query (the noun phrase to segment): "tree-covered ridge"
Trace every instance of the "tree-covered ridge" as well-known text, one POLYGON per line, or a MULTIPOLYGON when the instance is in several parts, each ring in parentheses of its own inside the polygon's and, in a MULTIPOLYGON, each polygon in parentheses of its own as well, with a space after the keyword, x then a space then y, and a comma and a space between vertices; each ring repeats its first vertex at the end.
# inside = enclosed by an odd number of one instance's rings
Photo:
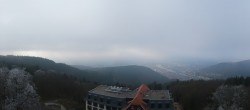
POLYGON ((7 56, 0 56, 0 66, 6 66, 10 68, 13 66, 21 67, 25 67, 27 71, 32 73, 39 69, 46 70, 55 70, 55 71, 67 74, 76 75, 74 76, 80 75, 84 72, 80 70, 62 63, 55 63, 54 61, 47 59, 39 57, 23 56, 15 56, 9 55, 7 56))
POLYGON ((71 76, 73 76, 80 80, 84 80, 94 82, 102 82, 103 78, 98 76, 100 76, 97 72, 86 70, 81 70, 70 66, 66 64, 60 63, 55 63, 54 61, 47 59, 38 57, 22 56, 15 56, 10 55, 6 56, 0 56, 0 67, 4 67, 13 68, 18 67, 25 68, 26 71, 30 72, 30 74, 34 74, 37 70, 49 71, 47 70, 53 71, 57 73, 64 74, 71 76))
POLYGON ((250 76, 250 60, 243 60, 245 61, 233 62, 229 62, 221 63, 214 65, 211 66, 203 69, 201 70, 203 73, 207 73, 209 75, 214 74, 220 76, 218 77, 214 77, 217 78, 225 78, 239 76, 250 76))
POLYGON ((38 93, 41 97, 42 101, 52 100, 56 100, 58 99, 63 100, 62 104, 63 103, 65 103, 64 101, 70 102, 72 103, 70 104, 66 104, 64 105, 68 108, 84 108, 84 106, 83 101, 87 94, 87 92, 97 86, 96 84, 82 80, 76 78, 76 77, 65 74, 57 73, 53 71, 45 71, 39 70, 35 72, 33 76, 33 80, 36 85, 38 92, 38 93))
POLYGON ((148 85, 152 89, 169 89, 172 94, 174 101, 180 103, 182 106, 183 110, 250 110, 250 77, 232 77, 225 80, 202 80, 176 81, 169 83, 162 84, 154 82, 148 85))
POLYGON ((201 80, 189 80, 191 81, 186 81, 180 82, 178 81, 174 83, 169 85, 169 89, 170 89, 173 95, 174 100, 182 105, 184 110, 201 110, 211 102, 212 102, 212 100, 211 98, 216 89, 224 82, 220 80, 211 80, 207 81, 201 80))
POLYGON ((146 67, 133 65, 129 66, 114 67, 100 68, 94 68, 85 70, 81 70, 62 63, 55 63, 54 61, 47 59, 38 57, 22 56, 0 56, 0 66, 4 66, 10 68, 16 67, 20 67, 25 68, 26 71, 30 72, 30 74, 34 74, 35 71, 40 70, 46 71, 48 70, 57 72, 55 73, 65 74, 71 76, 77 77, 77 79, 92 82, 97 82, 100 84, 114 84, 119 83, 127 85, 133 85, 137 86, 143 83, 151 83, 155 81, 158 82, 168 82, 169 80, 165 77, 158 73, 146 67))
POLYGON ((234 77, 226 79, 225 83, 224 84, 224 85, 228 85, 232 86, 237 85, 235 86, 239 85, 243 85, 247 87, 249 87, 250 85, 250 77, 245 77, 241 76, 243 77, 234 77))
POLYGON ((120 66, 114 67, 96 68, 91 68, 90 70, 100 73, 103 77, 105 82, 103 83, 112 84, 113 84, 117 82, 123 84, 129 85, 133 85, 137 86, 142 84, 145 83, 151 83, 156 82, 160 83, 169 82, 169 79, 158 73, 154 71, 149 68, 142 66, 132 65, 128 65, 130 66, 120 66))

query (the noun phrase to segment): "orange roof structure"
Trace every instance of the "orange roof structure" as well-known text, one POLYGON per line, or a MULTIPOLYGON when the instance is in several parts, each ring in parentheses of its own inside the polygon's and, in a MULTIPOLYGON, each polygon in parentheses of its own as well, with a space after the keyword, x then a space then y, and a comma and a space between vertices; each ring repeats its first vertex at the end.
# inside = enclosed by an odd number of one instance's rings
POLYGON ((148 110, 146 108, 146 104, 143 100, 143 95, 149 90, 151 90, 146 86, 148 85, 142 84, 138 89, 137 87, 137 91, 136 94, 132 100, 128 102, 128 106, 124 109, 126 110, 130 110, 130 107, 133 106, 141 107, 143 110, 148 110))

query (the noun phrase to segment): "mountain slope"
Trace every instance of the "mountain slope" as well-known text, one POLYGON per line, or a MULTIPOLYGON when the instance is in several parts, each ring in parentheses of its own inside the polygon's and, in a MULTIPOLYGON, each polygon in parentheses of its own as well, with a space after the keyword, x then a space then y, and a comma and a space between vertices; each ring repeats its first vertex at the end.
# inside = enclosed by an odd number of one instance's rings
POLYGON ((79 79, 83 79, 88 81, 100 83, 105 84, 111 84, 120 83, 130 85, 139 85, 142 83, 150 83, 155 81, 158 82, 164 82, 169 80, 167 78, 152 70, 148 68, 140 66, 126 66, 118 67, 96 68, 91 68, 87 70, 81 70, 63 63, 55 63, 54 61, 47 59, 38 57, 20 56, 0 56, 0 67, 3 66, 7 67, 12 68, 13 65, 17 67, 22 67, 27 69, 25 70, 31 73, 31 74, 40 69, 47 71, 54 71, 57 73, 65 74, 73 76, 78 78, 79 79))
POLYGON ((160 82, 160 83, 164 82, 168 82, 169 80, 169 79, 158 73, 154 71, 149 68, 142 66, 131 65, 129 66, 125 66, 111 67, 99 68, 95 68, 89 69, 96 72, 97 72, 101 74, 103 79, 106 79, 102 81, 106 83, 113 83, 118 82, 124 84, 134 85, 138 85, 144 83, 151 83, 155 81, 156 82, 160 82))
POLYGON ((81 65, 70 65, 73 67, 77 68, 81 70, 88 70, 93 69, 93 67, 81 65))
POLYGON ((216 74, 220 76, 220 77, 224 77, 225 75, 225 77, 236 76, 250 76, 250 60, 243 60, 245 61, 235 62, 221 63, 208 67, 209 68, 202 69, 202 73, 203 72, 210 74, 216 74))
POLYGON ((98 74, 97 73, 88 71, 84 71, 70 66, 62 63, 55 63, 54 61, 47 59, 38 57, 22 56, 15 56, 10 55, 6 56, 0 56, 0 66, 9 66, 7 67, 11 68, 11 66, 23 67, 27 69, 25 70, 31 73, 31 74, 35 72, 36 70, 40 69, 48 71, 49 70, 55 71, 59 73, 66 74, 76 77, 80 78, 78 79, 83 79, 91 81, 95 80, 95 78, 91 76, 94 75, 98 74))

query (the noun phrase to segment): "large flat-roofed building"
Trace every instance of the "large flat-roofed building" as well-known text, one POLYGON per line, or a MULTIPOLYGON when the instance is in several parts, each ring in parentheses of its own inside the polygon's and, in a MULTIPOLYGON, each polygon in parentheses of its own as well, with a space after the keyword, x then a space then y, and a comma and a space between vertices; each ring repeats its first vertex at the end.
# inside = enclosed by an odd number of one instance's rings
POLYGON ((144 85, 141 86, 135 90, 130 90, 129 88, 101 85, 93 89, 88 92, 88 96, 86 98, 86 110, 174 110, 173 103, 173 101, 168 90, 150 90, 144 85))

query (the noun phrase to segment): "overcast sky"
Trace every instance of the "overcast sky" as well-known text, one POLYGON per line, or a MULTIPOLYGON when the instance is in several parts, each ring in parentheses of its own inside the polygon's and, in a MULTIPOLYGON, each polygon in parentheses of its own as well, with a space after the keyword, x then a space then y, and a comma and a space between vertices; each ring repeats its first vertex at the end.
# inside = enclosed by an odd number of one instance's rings
POLYGON ((38 56, 48 58, 60 62, 64 62, 70 64, 91 64, 98 63, 102 64, 148 62, 167 62, 172 60, 183 59, 215 60, 222 61, 232 61, 250 59, 250 0, 0 0, 0 54, 5 55, 9 54, 20 55, 38 56))

